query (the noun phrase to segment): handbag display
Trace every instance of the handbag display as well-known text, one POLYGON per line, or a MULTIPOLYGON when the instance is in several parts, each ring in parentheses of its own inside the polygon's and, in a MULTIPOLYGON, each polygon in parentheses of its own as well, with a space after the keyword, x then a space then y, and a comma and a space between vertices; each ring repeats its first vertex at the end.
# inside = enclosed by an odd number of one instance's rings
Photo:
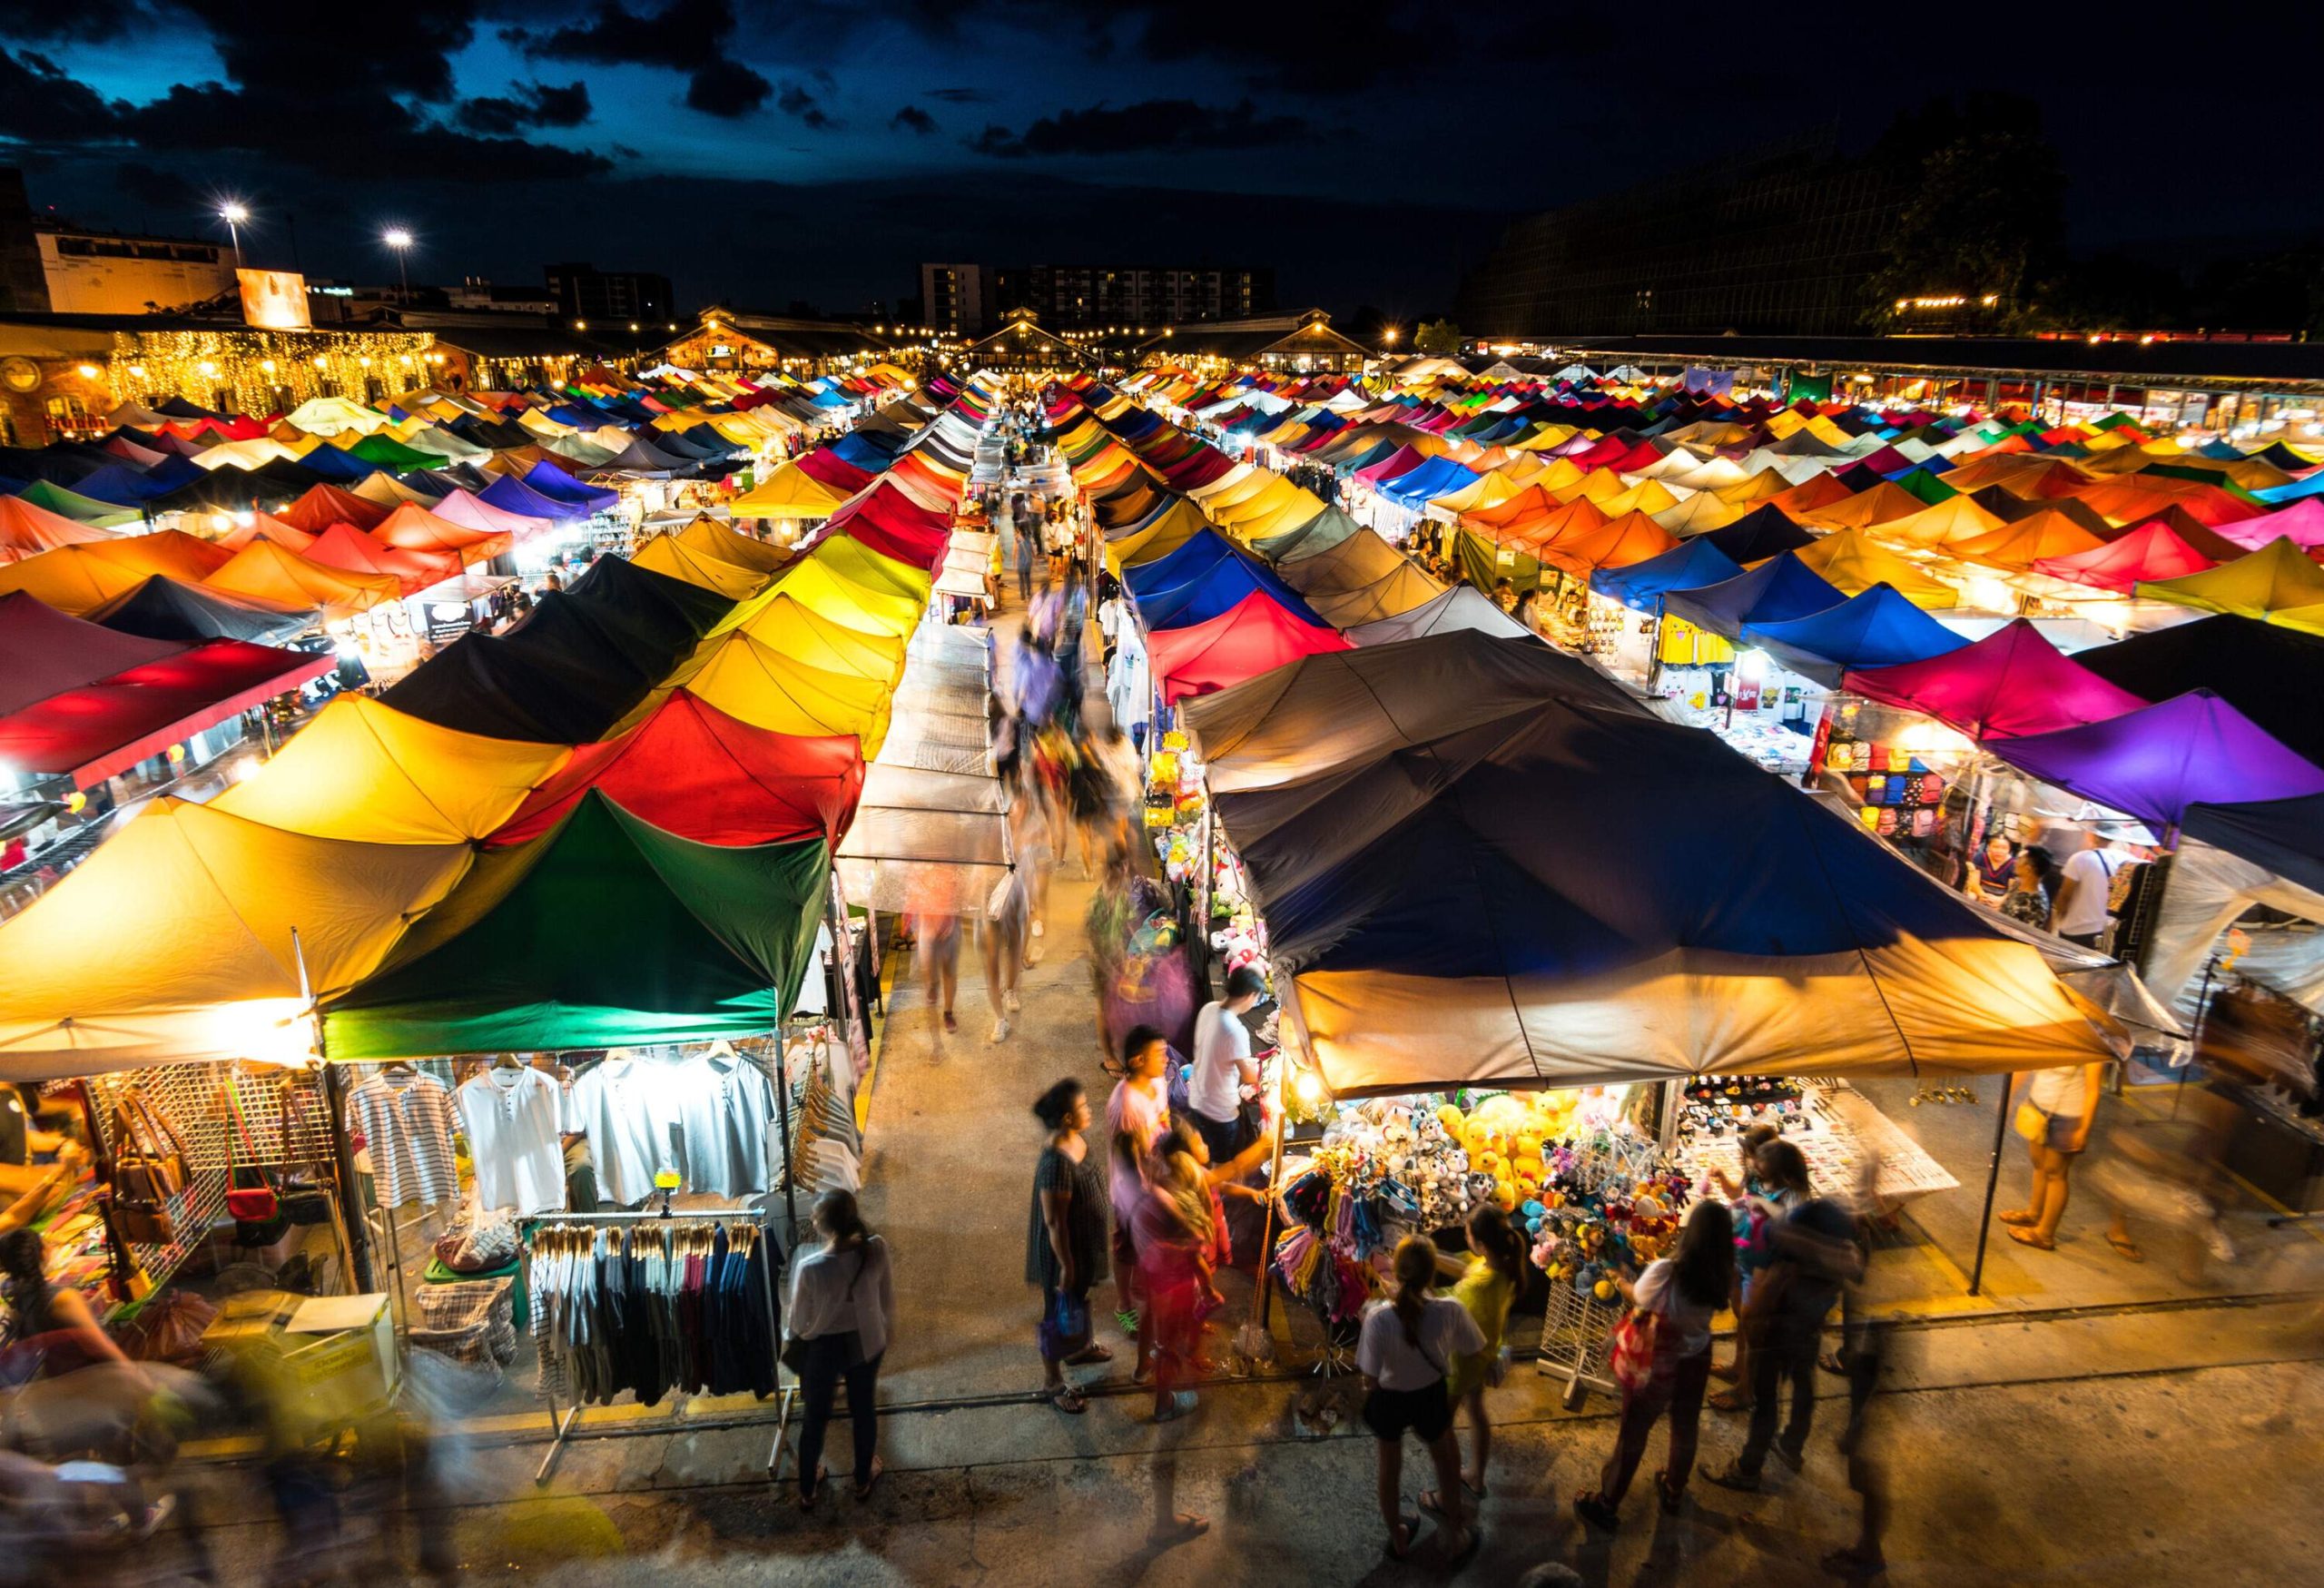
MULTIPOLYGON (((330 1192, 305 1177, 295 1173, 283 1175, 276 1183, 282 1216, 291 1224, 307 1227, 327 1224, 330 1218, 330 1192)), ((296 1076, 286 1075, 281 1081, 279 1100, 286 1152, 296 1139, 296 1131, 305 1129, 309 1104, 296 1076)))
POLYGON ((117 1199, 145 1206, 160 1206, 183 1190, 186 1184, 186 1150, 174 1128, 156 1112, 140 1090, 133 1086, 125 1090, 113 1114, 115 1149, 112 1181, 117 1199))
POLYGON ((228 1184, 224 1201, 228 1214, 242 1226, 276 1224, 273 1233, 259 1244, 270 1244, 281 1235, 279 1198, 271 1179, 259 1162, 260 1156, 241 1108, 231 1066, 225 1077, 224 1092, 230 1127, 226 1139, 228 1184), (234 1149, 238 1137, 251 1161, 247 1166, 237 1164, 234 1149), (246 1170, 256 1177, 259 1184, 247 1188, 238 1184, 238 1176, 246 1170))

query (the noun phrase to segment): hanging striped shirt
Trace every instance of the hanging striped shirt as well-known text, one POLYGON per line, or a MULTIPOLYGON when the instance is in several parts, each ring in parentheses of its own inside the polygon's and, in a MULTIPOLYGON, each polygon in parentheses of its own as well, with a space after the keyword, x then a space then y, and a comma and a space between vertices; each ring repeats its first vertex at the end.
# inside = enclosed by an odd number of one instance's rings
POLYGON ((381 1204, 391 1209, 415 1198, 432 1205, 457 1200, 458 1188, 452 1135, 457 1121, 451 1094, 440 1081, 423 1072, 399 1083, 377 1074, 356 1087, 347 1100, 347 1129, 364 1139, 381 1204))

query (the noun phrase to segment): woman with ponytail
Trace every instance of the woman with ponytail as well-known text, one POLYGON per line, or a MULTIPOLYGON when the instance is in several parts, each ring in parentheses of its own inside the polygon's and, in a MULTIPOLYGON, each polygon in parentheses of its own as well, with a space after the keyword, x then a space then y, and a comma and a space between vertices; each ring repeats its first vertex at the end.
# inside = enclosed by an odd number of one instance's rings
MULTIPOLYGON (((1480 1203, 1465 1224, 1471 1255, 1450 1294, 1468 1312, 1484 1340, 1482 1348, 1453 1356, 1447 1376, 1447 1393, 1454 1407, 1465 1409, 1473 1433, 1473 1464, 1462 1472, 1462 1481, 1472 1502, 1486 1494, 1486 1469, 1491 1449, 1491 1428, 1484 1403, 1484 1390, 1498 1380, 1504 1330, 1512 1305, 1522 1287, 1524 1270, 1522 1245, 1504 1210, 1495 1202, 1480 1203)), ((1420 1506, 1433 1514, 1442 1513, 1442 1496, 1433 1490, 1420 1495, 1420 1506)))
POLYGON ((1387 1553, 1402 1559, 1410 1549, 1417 1520, 1403 1514, 1401 1487, 1403 1435, 1408 1429, 1421 1436, 1433 1462, 1442 1506, 1440 1533, 1448 1562, 1464 1557, 1474 1540, 1464 1520, 1465 1507, 1447 1377, 1450 1364, 1461 1356, 1483 1350, 1483 1336, 1462 1302, 1428 1295, 1437 1272, 1438 1252, 1426 1237, 1412 1236, 1400 1242, 1393 1258, 1393 1290, 1388 1298, 1373 1303, 1363 1321, 1355 1356, 1369 1390, 1362 1415, 1378 1443, 1377 1499, 1388 1533, 1387 1553))

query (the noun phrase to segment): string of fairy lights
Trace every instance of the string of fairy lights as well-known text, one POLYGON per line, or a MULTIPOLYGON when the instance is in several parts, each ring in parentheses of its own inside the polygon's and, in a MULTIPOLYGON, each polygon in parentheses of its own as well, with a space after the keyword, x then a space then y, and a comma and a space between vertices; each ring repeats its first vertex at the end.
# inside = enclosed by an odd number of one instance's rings
POLYGON ((110 363, 110 386, 115 399, 147 402, 182 394, 227 412, 265 413, 283 410, 315 396, 346 396, 362 400, 375 380, 388 391, 431 384, 448 359, 428 331, 287 332, 224 326, 216 330, 115 332, 110 363))

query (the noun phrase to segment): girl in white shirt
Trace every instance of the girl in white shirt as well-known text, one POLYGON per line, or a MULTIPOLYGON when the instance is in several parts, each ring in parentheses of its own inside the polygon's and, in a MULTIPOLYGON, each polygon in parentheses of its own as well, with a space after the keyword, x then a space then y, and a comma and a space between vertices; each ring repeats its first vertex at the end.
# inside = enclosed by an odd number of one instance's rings
POLYGON ((1400 1242, 1393 1262, 1396 1288, 1393 1298, 1374 1303, 1363 1320, 1355 1359, 1370 1390, 1361 1415, 1376 1436, 1378 1504, 1389 1533, 1386 1552, 1398 1559, 1408 1553, 1417 1519, 1403 1514, 1401 1490, 1403 1433, 1409 1428, 1422 1438, 1433 1459, 1442 1504, 1443 1548, 1449 1562, 1460 1560, 1474 1540, 1464 1522, 1459 1449, 1452 1430, 1452 1406, 1446 1385, 1447 1366, 1456 1356, 1483 1349, 1483 1337, 1467 1309, 1455 1300, 1427 1295, 1437 1270, 1437 1251, 1426 1237, 1412 1236, 1400 1242))
POLYGON ((785 1310, 785 1334, 806 1346, 806 1359, 800 1371, 804 1405, 798 1455, 802 1507, 813 1506, 822 1475, 821 1455, 839 1383, 846 1379, 852 1428, 856 1497, 867 1499, 883 1469, 876 1452, 876 1379, 894 1310, 892 1282, 886 1245, 865 1227, 852 1194, 834 1189, 817 1198, 811 1224, 824 1244, 799 1253, 791 1270, 785 1310))

